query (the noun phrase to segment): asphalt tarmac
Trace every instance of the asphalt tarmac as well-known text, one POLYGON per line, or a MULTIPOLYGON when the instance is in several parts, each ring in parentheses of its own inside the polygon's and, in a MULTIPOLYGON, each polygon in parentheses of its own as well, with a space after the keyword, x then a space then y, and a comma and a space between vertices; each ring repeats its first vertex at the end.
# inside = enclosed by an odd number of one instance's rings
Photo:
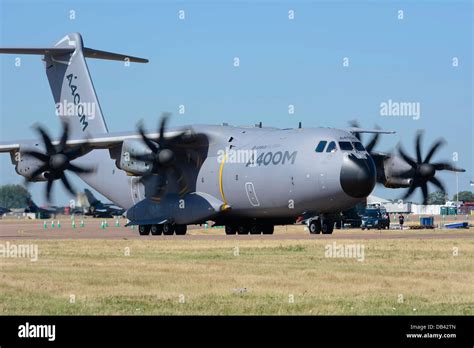
POLYGON ((159 240, 253 240, 275 240, 350 239, 358 240, 363 239, 439 239, 474 238, 473 229, 449 230, 445 229, 423 230, 398 229, 390 230, 376 230, 364 231, 357 229, 334 230, 333 235, 311 235, 303 225, 277 226, 273 235, 225 235, 224 228, 205 228, 201 226, 189 226, 187 234, 183 236, 140 236, 136 227, 123 227, 125 220, 120 220, 120 226, 116 227, 114 220, 108 220, 108 227, 101 228, 102 219, 89 219, 85 221, 85 226, 80 228, 80 221, 76 221, 76 225, 74 229, 70 220, 66 219, 61 222, 61 227, 57 228, 57 219, 53 229, 50 220, 46 220, 46 228, 44 228, 44 220, 14 220, 0 221, 0 240, 17 240, 21 239, 56 240, 97 239, 117 240, 130 239, 159 240))

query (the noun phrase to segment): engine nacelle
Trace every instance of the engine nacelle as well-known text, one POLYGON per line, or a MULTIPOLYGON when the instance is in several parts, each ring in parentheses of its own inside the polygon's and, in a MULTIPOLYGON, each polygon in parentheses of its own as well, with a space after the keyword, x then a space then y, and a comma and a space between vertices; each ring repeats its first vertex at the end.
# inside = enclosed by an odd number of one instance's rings
POLYGON ((150 174, 152 170, 153 164, 145 161, 140 161, 133 158, 133 156, 152 154, 152 151, 144 144, 142 140, 134 139, 128 139, 124 141, 123 140, 120 156, 121 157, 117 159, 116 163, 119 168, 131 174, 140 176, 150 174))
POLYGON ((384 186, 388 188, 405 188, 409 187, 412 183, 414 179, 409 178, 391 177, 387 177, 384 183, 384 186))
POLYGON ((413 181, 411 177, 413 173, 410 172, 411 168, 400 156, 392 155, 386 155, 383 159, 379 159, 376 163, 377 169, 377 182, 382 184, 388 188, 405 188, 410 187, 413 181))
MULTIPOLYGON (((24 177, 29 179, 32 174, 45 163, 31 156, 25 155, 20 150, 18 158, 16 162, 15 171, 20 175, 24 177)), ((30 179, 30 181, 47 181, 47 176, 48 172, 43 172, 38 175, 30 179)))

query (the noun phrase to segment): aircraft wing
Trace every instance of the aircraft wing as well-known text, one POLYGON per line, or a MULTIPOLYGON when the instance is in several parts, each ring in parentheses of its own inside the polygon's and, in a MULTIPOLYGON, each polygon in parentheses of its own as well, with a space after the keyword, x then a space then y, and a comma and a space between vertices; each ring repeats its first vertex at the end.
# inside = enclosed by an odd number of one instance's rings
MULTIPOLYGON (((81 139, 71 139, 67 141, 67 144, 71 146, 78 145, 87 145, 88 148, 93 149, 107 149, 119 144, 128 139, 141 139, 141 135, 136 132, 121 132, 119 133, 108 133, 100 136, 88 137, 81 139)), ((38 140, 27 139, 25 140, 16 140, 8 142, 0 142, 0 153, 5 152, 13 152, 18 151, 21 145, 37 146, 38 140)), ((171 130, 164 133, 164 137, 172 137, 181 133, 185 130, 182 129, 177 129, 175 130, 171 130)), ((146 132, 145 134, 152 139, 159 139, 159 133, 155 132, 146 132)), ((55 145, 59 144, 60 138, 52 139, 52 143, 55 145)))
POLYGON ((348 127, 350 128, 344 128, 344 130, 345 130, 352 133, 371 133, 390 134, 395 134, 396 132, 396 131, 377 129, 369 129, 353 127, 348 127))
POLYGON ((374 151, 370 153, 372 157, 381 158, 383 159, 388 158, 394 155, 390 153, 379 152, 377 151, 374 151))

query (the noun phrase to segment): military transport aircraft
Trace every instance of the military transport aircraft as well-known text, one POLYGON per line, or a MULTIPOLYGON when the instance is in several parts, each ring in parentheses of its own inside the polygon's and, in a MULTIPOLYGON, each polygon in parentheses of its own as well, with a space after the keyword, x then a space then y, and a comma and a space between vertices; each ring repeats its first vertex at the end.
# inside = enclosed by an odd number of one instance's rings
POLYGON ((43 146, 34 140, 17 141, 0 144, 0 152, 9 152, 17 173, 32 181, 46 181, 46 195, 49 200, 53 183, 59 179, 72 194, 73 189, 66 175, 67 171, 74 172, 85 182, 116 204, 125 209, 129 224, 138 225, 140 234, 186 234, 187 224, 197 224, 212 220, 217 225, 225 225, 226 234, 272 234, 274 225, 293 223, 298 219, 307 221, 311 233, 332 233, 335 221, 341 212, 350 209, 369 195, 378 180, 388 187, 409 187, 410 193, 418 186, 425 187, 428 179, 434 179, 435 170, 453 168, 439 165, 428 165, 433 150, 423 162, 420 155, 414 161, 402 152, 400 156, 370 153, 376 141, 366 150, 358 138, 361 133, 389 134, 395 132, 354 127, 346 129, 316 128, 277 129, 260 125, 255 127, 236 127, 225 125, 195 125, 188 127, 170 129, 166 127, 167 115, 162 116, 157 133, 146 131, 143 124, 139 124, 137 132, 109 133, 85 61, 85 57, 129 62, 146 63, 146 59, 96 50, 84 47, 81 34, 75 33, 68 35, 50 48, 2 48, 0 53, 43 55, 46 72, 56 105, 57 113, 63 124, 63 132, 60 138, 53 140, 42 126, 36 127, 43 146))

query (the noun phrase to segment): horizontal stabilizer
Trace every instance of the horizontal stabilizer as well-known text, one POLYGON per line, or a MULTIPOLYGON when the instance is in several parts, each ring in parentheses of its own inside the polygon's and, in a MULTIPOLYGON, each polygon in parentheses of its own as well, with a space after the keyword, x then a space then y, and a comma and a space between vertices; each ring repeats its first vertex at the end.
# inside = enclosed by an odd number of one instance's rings
POLYGON ((103 51, 88 48, 84 47, 83 50, 84 56, 90 58, 103 59, 108 60, 127 61, 139 63, 148 63, 148 59, 141 58, 130 56, 115 53, 103 51))
POLYGON ((56 56, 63 55, 74 52, 75 48, 0 48, 0 53, 9 54, 20 54, 43 55, 47 55, 56 56))
MULTIPOLYGON (((67 48, 59 48, 53 47, 55 48, 0 48, 0 53, 9 54, 24 54, 37 55, 60 56, 71 53, 75 51, 75 47, 67 48)), ((148 63, 147 59, 120 54, 88 48, 84 47, 82 50, 85 57, 90 58, 121 61, 127 61, 139 63, 148 63)))

